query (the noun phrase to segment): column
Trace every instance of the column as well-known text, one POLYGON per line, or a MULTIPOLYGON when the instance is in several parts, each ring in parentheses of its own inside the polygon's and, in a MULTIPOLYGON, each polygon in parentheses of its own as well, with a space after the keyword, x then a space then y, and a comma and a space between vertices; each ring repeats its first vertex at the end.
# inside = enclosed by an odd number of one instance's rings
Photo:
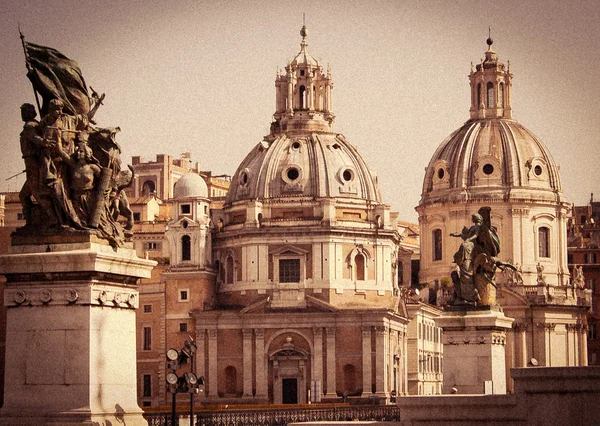
POLYGON ((371 326, 362 327, 362 356, 363 378, 363 388, 362 397, 368 396, 372 394, 372 361, 371 338, 371 326))
POLYGON ((292 73, 288 71, 288 81, 287 102, 287 112, 292 114, 293 110, 293 88, 292 73))
POLYGON ((336 387, 336 355, 335 357, 336 349, 336 329, 333 327, 326 328, 327 340, 327 392, 325 396, 327 398, 337 398, 336 387))
MULTIPOLYGON (((320 326, 316 328, 313 328, 313 344, 314 348, 312 364, 313 368, 312 375, 312 380, 319 381, 321 391, 323 388, 323 330, 320 326)), ((315 394, 313 398, 318 401, 319 400, 315 394)))
POLYGON ((268 397, 267 380, 267 374, 268 368, 265 362, 264 335, 264 329, 254 329, 255 337, 255 354, 256 390, 256 398, 262 398, 266 399, 268 397))
POLYGON ((376 374, 376 394, 380 396, 387 396, 386 388, 387 386, 386 361, 387 352, 386 331, 386 327, 382 326, 375 327, 376 339, 376 354, 375 358, 376 368, 375 370, 376 374))
POLYGON ((195 340, 196 344, 195 366, 195 374, 199 377, 206 376, 206 371, 205 340, 206 329, 202 328, 197 328, 195 340))
POLYGON ((253 362, 252 349, 252 336, 253 334, 252 329, 242 329, 243 337, 243 398, 252 398, 252 366, 253 362))
POLYGON ((217 335, 218 337, 217 329, 208 330, 208 371, 207 369, 208 376, 208 389, 205 390, 207 398, 216 398, 217 396, 218 379, 217 372, 217 335))
POLYGON ((587 324, 581 324, 580 326, 578 335, 581 349, 580 350, 580 357, 579 362, 580 360, 579 366, 588 366, 587 349, 587 324))

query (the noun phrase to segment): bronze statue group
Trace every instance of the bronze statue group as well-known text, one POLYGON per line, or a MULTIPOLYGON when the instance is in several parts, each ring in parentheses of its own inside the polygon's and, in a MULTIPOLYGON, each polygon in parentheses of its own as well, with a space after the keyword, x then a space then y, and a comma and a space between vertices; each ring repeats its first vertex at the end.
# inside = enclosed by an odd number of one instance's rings
POLYGON ((131 234, 133 216, 124 190, 133 180, 133 169, 121 170, 120 147, 114 138, 120 128, 99 128, 94 125, 93 117, 104 99, 93 92, 90 98, 78 65, 53 49, 24 42, 22 37, 29 78, 32 82, 38 106, 42 116, 38 122, 35 105, 26 103, 21 106, 21 115, 24 123, 20 138, 21 150, 25 165, 26 180, 19 194, 26 225, 23 232, 41 229, 47 232, 59 232, 82 231, 93 233, 115 246, 121 246, 131 234), (120 216, 124 217, 124 226, 118 222, 120 216), (39 102, 39 95, 43 100, 43 107, 39 102))

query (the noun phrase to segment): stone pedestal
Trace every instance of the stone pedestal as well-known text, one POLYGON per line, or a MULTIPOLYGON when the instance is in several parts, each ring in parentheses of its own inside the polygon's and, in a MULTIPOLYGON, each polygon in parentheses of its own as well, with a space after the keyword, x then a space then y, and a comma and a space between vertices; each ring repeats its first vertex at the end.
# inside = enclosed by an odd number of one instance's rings
POLYGON ((7 279, 4 301, 7 311, 5 386, 4 405, 0 411, 0 424, 5 425, 147 425, 137 403, 135 310, 138 306, 137 279, 149 277, 155 262, 138 258, 131 247, 115 249, 85 232, 71 237, 43 238, 14 238, 9 255, 0 256, 0 271, 7 279))
POLYGON ((506 364, 505 355, 506 331, 511 328, 513 319, 505 317, 502 312, 485 307, 477 308, 465 308, 446 310, 436 321, 436 325, 443 328, 443 394, 452 393, 452 388, 456 387, 459 394, 483 394, 486 382, 491 382, 491 388, 487 391, 496 394, 506 394, 506 364))

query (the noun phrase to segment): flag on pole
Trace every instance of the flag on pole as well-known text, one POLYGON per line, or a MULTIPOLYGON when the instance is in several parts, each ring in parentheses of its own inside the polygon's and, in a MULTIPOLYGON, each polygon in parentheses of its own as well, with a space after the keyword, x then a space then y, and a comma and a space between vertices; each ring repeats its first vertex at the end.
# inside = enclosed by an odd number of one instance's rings
POLYGON ((90 110, 91 103, 85 82, 78 64, 55 49, 34 44, 28 42, 24 42, 29 71, 28 76, 37 92, 42 96, 43 100, 41 115, 48 113, 48 102, 53 99, 61 99, 64 103, 64 112, 72 115, 79 114, 87 114, 90 110))

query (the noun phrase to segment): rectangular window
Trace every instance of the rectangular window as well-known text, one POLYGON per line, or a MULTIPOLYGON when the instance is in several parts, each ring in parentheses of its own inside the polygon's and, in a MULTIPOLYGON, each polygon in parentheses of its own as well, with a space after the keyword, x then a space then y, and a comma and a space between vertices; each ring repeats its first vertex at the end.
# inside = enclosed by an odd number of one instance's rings
POLYGON ((143 327, 143 350, 144 350, 148 351, 152 349, 152 331, 151 327, 143 327))
POLYGON ((146 242, 145 245, 146 250, 156 250, 160 249, 160 243, 156 242, 146 242))
POLYGON ((279 281, 282 283, 300 283, 300 259, 279 259, 279 281))
POLYGON ((146 305, 143 305, 143 312, 146 313, 151 313, 152 311, 152 305, 148 304, 144 304, 146 305))
POLYGON ((586 263, 589 264, 595 264, 596 262, 596 253, 592 252, 586 254, 586 263))
POLYGON ((139 212, 135 212, 134 211, 133 216, 135 222, 139 222, 141 219, 141 214, 139 212))
POLYGON ((188 330, 188 324, 186 323, 180 323, 179 326, 179 331, 182 332, 187 332, 188 330))
POLYGON ((191 214, 191 205, 189 204, 182 204, 180 207, 181 214, 191 214))
POLYGON ((188 301, 189 299, 189 290, 185 289, 186 290, 180 290, 179 293, 179 301, 188 301))
POLYGON ((21 221, 24 220, 24 216, 23 213, 17 213, 17 220, 21 221))
POLYGON ((540 227, 538 230, 538 235, 539 257, 548 258, 550 257, 550 232, 549 228, 545 227, 540 227))
POLYGON ((597 338, 597 324, 595 323, 590 323, 588 326, 588 339, 593 340, 597 338))
POLYGON ((435 229, 437 230, 433 230, 432 235, 433 249, 433 253, 432 253, 434 262, 435 261, 441 261, 442 259, 442 233, 441 229, 435 229))
POLYGON ((152 376, 148 374, 144 374, 146 375, 143 375, 143 389, 142 391, 143 397, 151 397, 152 395, 152 376))

